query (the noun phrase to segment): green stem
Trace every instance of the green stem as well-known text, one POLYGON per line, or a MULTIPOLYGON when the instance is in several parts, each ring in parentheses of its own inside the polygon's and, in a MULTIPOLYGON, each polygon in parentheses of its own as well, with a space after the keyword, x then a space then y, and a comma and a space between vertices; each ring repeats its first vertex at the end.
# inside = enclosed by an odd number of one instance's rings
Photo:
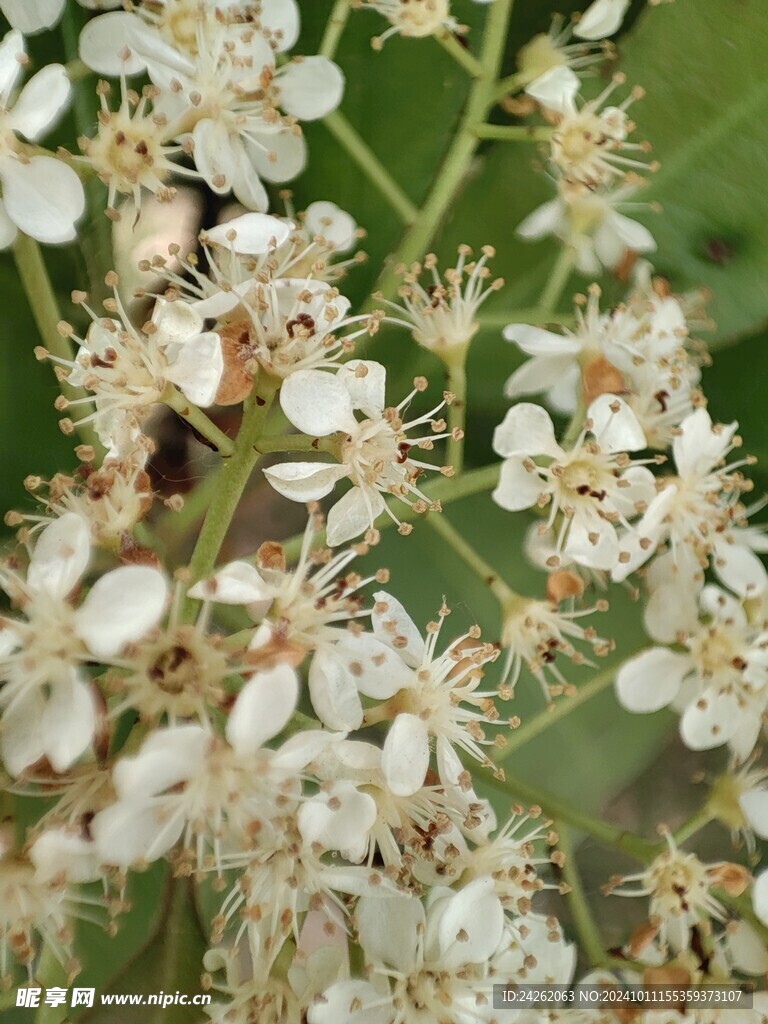
POLYGON ((376 291, 390 297, 395 293, 400 281, 397 269, 400 264, 409 265, 423 257, 458 192, 469 169, 480 141, 476 132, 477 126, 484 123, 493 104, 499 70, 503 59, 507 37, 507 28, 514 0, 495 0, 488 11, 479 63, 483 73, 473 81, 458 128, 419 216, 406 231, 377 284, 376 291))
POLYGON ((234 451, 234 442, 210 420, 208 416, 198 407, 189 402, 182 393, 170 384, 163 393, 162 400, 165 404, 176 412, 202 436, 214 444, 221 455, 227 457, 231 456, 234 451))
POLYGON ((483 68, 479 61, 465 48, 461 44, 453 33, 445 32, 432 36, 451 57, 458 64, 473 78, 477 78, 483 75, 483 68))
POLYGON ((679 828, 674 831, 673 838, 676 844, 681 845, 696 834, 713 820, 715 816, 707 803, 705 805, 688 818, 679 828))
POLYGON ((404 224, 411 224, 419 220, 419 210, 389 173, 372 150, 344 116, 338 110, 326 116, 323 123, 387 201, 404 224))
POLYGON ((547 142, 551 140, 553 129, 547 126, 507 125, 486 124, 477 125, 476 132, 478 138, 486 140, 505 141, 520 141, 537 142, 542 141, 547 142))
POLYGON ((455 397, 447 409, 448 428, 450 432, 447 445, 447 464, 452 466, 456 477, 463 473, 464 447, 464 435, 466 414, 467 398, 466 348, 462 354, 448 365, 447 388, 455 397))
POLYGON ((502 579, 494 568, 482 558, 451 524, 443 513, 429 514, 425 521, 454 551, 465 563, 489 588, 501 605, 505 605, 519 599, 519 595, 502 579))
POLYGON ((350 0, 336 0, 328 20, 318 51, 318 54, 332 60, 337 50, 351 11, 350 0))
MULTIPOLYGON (((39 244, 27 235, 19 233, 12 249, 16 267, 42 341, 49 354, 66 361, 73 361, 75 356, 71 341, 59 333, 57 326, 62 319, 58 303, 39 244)), ((98 454, 103 450, 91 424, 76 425, 75 426, 83 441, 95 448, 98 454)), ((66 399, 73 400, 86 397, 86 391, 61 381, 61 390, 66 399)))
POLYGON ((614 666, 599 673, 591 680, 579 688, 577 693, 570 697, 563 697, 547 706, 546 710, 539 713, 522 725, 506 738, 506 744, 495 756, 495 762, 502 762, 522 747, 571 713, 577 708, 608 688, 615 678, 618 669, 614 666))
POLYGON ((261 438, 258 443, 258 450, 263 454, 268 454, 284 452, 320 452, 338 455, 339 451, 339 444, 336 436, 319 438, 314 436, 298 434, 289 434, 285 435, 274 435, 261 438))
MULTIPOLYGON (((425 485, 421 489, 431 501, 440 501, 443 505, 493 488, 498 482, 500 464, 494 464, 466 472, 457 478, 441 478, 425 485)), ((283 546, 288 564, 297 562, 305 534, 301 533, 287 540, 283 546)), ((400 521, 409 522, 418 517, 417 513, 408 507, 403 508, 402 502, 395 503, 400 521)), ((379 532, 389 528, 394 524, 390 516, 382 517, 377 526, 379 532)), ((317 544, 321 546, 324 542, 324 535, 317 536, 317 544)))
POLYGON ((222 464, 203 478, 188 494, 183 495, 184 503, 179 512, 168 508, 153 521, 153 534, 164 544, 170 567, 178 564, 180 553, 184 548, 187 537, 200 522, 220 488, 220 478, 223 468, 222 464))
MULTIPOLYGON (((47 945, 43 947, 38 965, 35 971, 35 983, 45 989, 56 987, 66 987, 68 979, 66 971, 47 945)), ((66 1005, 54 1007, 41 1002, 34 1016, 35 1024, 59 1024, 68 1017, 68 1009, 66 1005)))
POLYGON ((189 565, 192 583, 210 574, 214 567, 220 549, 250 476, 260 457, 260 453, 257 447, 279 382, 273 378, 265 377, 246 402, 243 419, 234 447, 233 454, 223 466, 220 476, 220 485, 211 502, 189 565))
POLYGON ((553 312, 565 288, 574 268, 574 256, 570 247, 564 245, 560 251, 553 267, 552 272, 539 301, 539 306, 542 312, 553 312))
POLYGON ((493 98, 494 102, 498 102, 510 95, 516 94, 528 84, 530 80, 530 76, 522 74, 518 72, 508 76, 498 82, 493 94, 493 98))
POLYGON ((566 897, 576 932, 581 946, 588 959, 591 966, 595 967, 606 964, 607 955, 598 926, 589 904, 584 888, 576 857, 571 827, 555 822, 559 837, 559 849, 566 856, 563 868, 563 877, 569 888, 566 897))
POLYGON ((548 817, 565 822, 575 828, 591 836, 603 845, 613 848, 645 863, 653 859, 659 852, 659 845, 627 831, 618 828, 578 810, 571 802, 567 802, 549 792, 515 777, 507 776, 505 780, 495 778, 491 773, 482 777, 496 788, 531 805, 539 805, 548 817))

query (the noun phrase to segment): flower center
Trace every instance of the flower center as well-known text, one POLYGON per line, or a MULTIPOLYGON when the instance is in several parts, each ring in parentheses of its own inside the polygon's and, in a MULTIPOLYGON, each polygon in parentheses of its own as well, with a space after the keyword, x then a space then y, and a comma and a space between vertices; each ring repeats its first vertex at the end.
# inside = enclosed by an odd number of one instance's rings
POLYGON ((546 34, 540 34, 535 37, 518 52, 518 67, 521 74, 529 83, 553 68, 566 65, 567 61, 563 53, 554 43, 551 37, 546 34))
POLYGON ((449 0, 400 0, 399 6, 392 19, 393 23, 397 25, 404 36, 419 37, 431 35, 440 29, 449 18, 449 0))
POLYGON ((360 486, 376 484, 394 464, 406 462, 408 447, 404 442, 398 442, 399 435, 386 419, 361 421, 356 432, 349 435, 342 447, 342 459, 350 468, 350 478, 355 485, 360 486))

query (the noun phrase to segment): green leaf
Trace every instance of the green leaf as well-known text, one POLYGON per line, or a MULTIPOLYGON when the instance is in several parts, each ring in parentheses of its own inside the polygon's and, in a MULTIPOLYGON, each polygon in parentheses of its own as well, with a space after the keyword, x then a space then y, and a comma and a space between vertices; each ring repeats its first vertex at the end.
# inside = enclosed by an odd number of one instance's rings
POLYGON ((758 0, 706 0, 680 0, 657 8, 648 8, 622 47, 621 67, 630 83, 645 86, 648 95, 631 108, 639 136, 650 140, 662 168, 652 177, 646 196, 663 204, 662 215, 643 217, 658 241, 657 268, 669 276, 676 291, 703 285, 712 290, 711 312, 717 324, 717 340, 752 331, 768 318, 765 282, 768 272, 768 197, 764 185, 768 172, 768 122, 764 116, 768 97, 768 67, 765 60, 765 41, 768 36, 768 6, 758 0))

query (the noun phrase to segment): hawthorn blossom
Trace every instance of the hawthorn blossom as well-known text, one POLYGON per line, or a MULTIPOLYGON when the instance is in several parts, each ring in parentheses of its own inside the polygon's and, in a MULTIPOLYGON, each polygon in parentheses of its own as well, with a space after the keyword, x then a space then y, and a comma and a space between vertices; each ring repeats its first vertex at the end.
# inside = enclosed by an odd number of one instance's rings
MULTIPOLYGON (((223 371, 222 343, 218 333, 204 330, 204 318, 186 302, 157 300, 150 321, 140 329, 132 324, 117 290, 117 275, 112 274, 107 276, 114 295, 112 307, 120 319, 99 318, 86 306, 83 295, 76 296, 93 320, 84 339, 77 336, 71 326, 63 322, 59 326, 60 332, 76 341, 80 348, 74 362, 50 355, 45 349, 37 350, 41 358, 48 358, 62 368, 64 380, 91 393, 82 399, 59 398, 55 404, 61 412, 82 405, 95 405, 95 410, 78 419, 78 424, 93 422, 100 439, 108 446, 112 446, 116 424, 114 414, 129 412, 140 419, 150 406, 160 402, 168 385, 176 385, 190 402, 204 407, 214 402, 223 371)), ((69 433, 72 429, 71 421, 65 422, 69 433)))
POLYGON ((506 397, 545 391, 547 403, 555 410, 573 415, 582 399, 589 405, 602 394, 613 394, 626 415, 634 419, 644 436, 648 447, 664 449, 671 443, 678 425, 692 412, 699 397, 695 386, 699 378, 699 363, 686 348, 688 332, 683 304, 679 299, 654 289, 648 275, 644 274, 626 303, 607 313, 599 310, 600 288, 596 285, 590 286, 586 306, 576 305, 576 326, 559 334, 525 324, 509 324, 502 334, 531 358, 514 372, 505 385, 506 397))
POLYGON ((385 503, 384 496, 390 494, 424 512, 433 505, 416 484, 424 470, 442 468, 411 457, 413 449, 432 450, 435 441, 446 437, 445 421, 432 418, 443 408, 444 401, 428 412, 404 423, 404 413, 413 397, 427 385, 423 378, 416 380, 414 390, 396 407, 385 407, 386 370, 380 363, 353 359, 339 369, 335 375, 314 369, 297 371, 286 378, 280 393, 281 408, 293 425, 310 436, 323 437, 339 434, 339 463, 299 462, 281 463, 263 471, 271 485, 281 494, 294 501, 315 501, 329 494, 339 480, 349 478, 352 488, 332 506, 328 515, 327 539, 330 546, 336 546, 372 528, 379 515, 386 510, 397 523, 398 519, 385 503), (421 437, 411 438, 409 432, 428 423, 430 432, 421 437), (359 411, 366 417, 360 421, 355 414, 359 411))
POLYGON ((427 910, 416 896, 382 899, 360 898, 356 911, 357 935, 371 969, 367 981, 339 981, 326 990, 308 1010, 308 1024, 334 1024, 341 1019, 359 1024, 394 1024, 398 1021, 423 1017, 425 1013, 439 1020, 448 1005, 454 1017, 470 1024, 479 1024, 487 1019, 486 1007, 492 1003, 492 976, 504 929, 504 913, 490 878, 479 878, 457 892, 437 888, 427 910))
POLYGON ((632 208, 630 201, 635 191, 635 184, 627 185, 611 190, 584 191, 582 185, 574 188, 565 180, 558 184, 559 195, 536 209, 517 226, 517 234, 527 240, 536 240, 552 235, 558 238, 573 251, 577 269, 587 275, 599 275, 602 267, 613 269, 623 258, 627 250, 640 254, 656 251, 656 243, 650 231, 643 225, 620 212, 620 208, 632 208))
POLYGON ((693 853, 687 853, 679 849, 669 832, 664 832, 668 847, 641 872, 611 880, 604 890, 606 894, 649 898, 648 919, 665 958, 689 949, 691 944, 691 932, 708 918, 723 922, 726 918, 724 907, 711 893, 711 888, 722 888, 732 896, 739 896, 746 890, 751 879, 749 872, 740 865, 726 862, 705 864, 693 853), (627 883, 637 883, 635 888, 625 888, 627 883))
POLYGON ((386 592, 376 592, 372 620, 374 635, 354 632, 315 656, 309 672, 310 697, 318 717, 331 728, 350 730, 361 726, 364 715, 360 694, 388 702, 370 710, 365 717, 369 722, 393 719, 383 747, 382 770, 391 791, 398 796, 410 796, 422 787, 430 764, 430 740, 435 738, 438 772, 444 787, 457 786, 464 771, 453 747, 461 749, 485 765, 494 767, 483 748, 494 742, 484 734, 482 724, 491 724, 499 717, 493 703, 495 692, 478 690, 484 666, 498 655, 493 645, 481 643, 477 628, 450 643, 442 653, 437 655, 437 643, 448 608, 441 609, 440 622, 429 623, 426 643, 401 604, 386 592))
POLYGON ((493 494, 494 501, 503 508, 512 511, 551 505, 546 529, 551 529, 561 511, 563 515, 556 551, 586 567, 609 570, 618 563, 620 548, 617 526, 626 525, 655 495, 654 477, 645 466, 632 463, 620 449, 642 447, 643 439, 634 433, 633 425, 618 416, 610 432, 603 430, 597 441, 586 441, 586 430, 570 451, 566 452, 556 441, 552 420, 543 408, 527 403, 520 403, 509 410, 503 422, 494 432, 494 449, 503 459, 499 482, 493 494), (550 459, 549 465, 540 465, 534 461, 539 455, 550 459), (600 437, 611 443, 601 447, 600 437))
POLYGON ((7 33, 0 44, 0 112, 2 116, 2 138, 0 142, 0 183, 3 189, 0 204, 0 248, 6 248, 12 244, 19 230, 41 242, 55 244, 72 241, 76 234, 75 223, 83 213, 85 202, 83 187, 76 173, 62 161, 51 156, 36 155, 34 148, 23 143, 19 135, 33 144, 46 134, 69 104, 72 89, 65 68, 60 64, 47 64, 25 84, 13 103, 11 99, 22 67, 27 61, 23 37, 16 29, 7 33))
POLYGON ((90 540, 87 526, 76 513, 66 513, 39 533, 25 578, 6 567, 0 568, 0 585, 22 610, 24 618, 4 616, 0 622, 0 705, 2 709, 0 752, 8 771, 15 777, 45 756, 56 773, 66 771, 88 747, 96 731, 99 701, 84 667, 92 661, 114 663, 126 645, 141 638, 157 621, 165 608, 167 585, 161 571, 145 566, 122 566, 100 577, 77 606, 73 598, 90 560, 90 540))
POLYGON ((196 5, 182 19, 162 10, 157 20, 128 12, 109 14, 93 20, 81 34, 80 53, 84 63, 104 74, 136 74, 146 69, 154 85, 161 90, 154 109, 178 128, 174 137, 193 156, 197 169, 210 189, 218 194, 232 193, 249 209, 267 210, 268 198, 263 182, 287 181, 299 174, 306 162, 306 144, 297 121, 322 118, 338 106, 344 89, 344 78, 336 64, 322 56, 299 57, 278 67, 271 43, 258 24, 238 19, 236 6, 225 7, 219 14, 214 6, 196 5))
POLYGON ((683 646, 684 652, 673 651, 662 645, 651 648, 624 662, 616 676, 616 691, 619 702, 630 712, 649 713, 672 704, 681 712, 680 732, 685 745, 694 750, 710 749, 726 742, 740 761, 748 757, 759 737, 768 705, 768 634, 750 624, 740 602, 717 587, 708 585, 700 592, 698 617, 690 595, 681 607, 668 606, 649 624, 658 626, 650 635, 666 644, 676 643, 683 646))
MULTIPOLYGON (((739 506, 740 495, 752 486, 737 470, 753 461, 750 457, 725 465, 725 457, 741 443, 736 434, 738 424, 714 425, 707 410, 700 407, 684 419, 673 441, 672 449, 676 474, 661 478, 658 490, 632 533, 622 539, 622 557, 612 571, 614 580, 623 580, 652 557, 665 542, 670 545, 671 557, 666 560, 671 568, 705 564, 711 558, 713 568, 724 584, 738 594, 754 596, 766 587, 765 570, 755 552, 765 550, 765 541, 760 530, 745 529, 745 510, 739 506)), ((689 581, 692 574, 685 571, 684 575, 689 581)))
POLYGON ((384 321, 405 327, 419 344, 431 351, 449 365, 465 361, 467 347, 479 330, 478 311, 486 300, 505 284, 501 278, 490 280, 492 276, 486 262, 496 254, 492 246, 484 246, 479 260, 467 262, 473 253, 468 246, 460 246, 458 264, 440 276, 436 256, 432 253, 425 258, 424 266, 415 262, 403 276, 403 282, 398 291, 400 303, 390 302, 378 293, 374 297, 392 309, 393 313, 386 316, 384 321), (422 269, 426 270, 431 279, 426 288, 420 282, 422 269))

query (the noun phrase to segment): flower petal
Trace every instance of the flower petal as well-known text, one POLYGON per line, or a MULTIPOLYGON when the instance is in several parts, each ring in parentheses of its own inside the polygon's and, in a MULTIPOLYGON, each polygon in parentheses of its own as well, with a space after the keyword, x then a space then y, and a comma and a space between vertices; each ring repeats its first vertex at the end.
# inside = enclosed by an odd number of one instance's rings
POLYGON ((240 692, 227 721, 226 734, 228 741, 239 753, 253 754, 265 743, 281 732, 290 719, 297 705, 299 692, 299 683, 296 671, 288 664, 281 664, 252 676, 240 692))
POLYGON ((429 765, 430 755, 427 723, 418 716, 408 713, 400 713, 395 719, 390 728, 384 744, 382 756, 382 769, 390 789, 396 796, 409 796, 415 793, 423 786, 429 765))
POLYGON ((375 521, 384 509, 384 499, 378 490, 353 486, 330 510, 327 518, 326 541, 330 547, 335 547, 363 533, 374 526, 375 521))
POLYGON ((84 212, 85 198, 82 183, 74 170, 57 159, 46 156, 34 156, 26 164, 14 159, 4 160, 0 166, 0 176, 3 186, 3 199, 8 217, 23 231, 38 241, 50 244, 57 244, 72 241, 76 237, 75 223, 84 212))
POLYGON ((493 447, 495 452, 503 457, 515 455, 548 455, 555 458, 564 454, 557 442, 551 417, 541 406, 531 403, 520 403, 509 409, 502 423, 496 427, 493 437, 493 447))
POLYGON ((74 513, 66 513, 43 530, 33 551, 27 574, 28 585, 35 591, 42 591, 55 598, 62 599, 70 593, 83 575, 90 559, 90 535, 86 520, 74 513))
POLYGON ((619 28, 629 6, 631 0, 595 0, 584 13, 574 27, 574 35, 582 39, 593 40, 603 39, 614 34, 619 28))
POLYGON ((199 600, 209 600, 217 603, 237 605, 253 603, 259 601, 271 600, 274 596, 275 589, 265 582, 256 568, 245 561, 234 561, 220 569, 212 576, 195 584, 187 592, 189 597, 199 600))
POLYGON ((413 668, 420 666, 425 657, 426 649, 421 633, 400 601, 385 591, 374 592, 375 604, 371 615, 372 625, 375 636, 385 644, 397 651, 406 664, 413 668))
POLYGON ((308 673, 308 686, 313 709, 322 723, 330 728, 347 732, 359 728, 363 721, 363 709, 354 679, 335 655, 331 649, 323 647, 314 656, 308 673))
POLYGON ((412 974, 419 964, 418 949, 425 923, 425 913, 421 901, 414 896, 399 896, 383 899, 364 897, 359 900, 356 912, 356 921, 361 943, 372 963, 378 966, 388 966, 407 975, 412 974))
POLYGON ((587 411, 587 418, 592 421, 591 430, 602 450, 609 452, 632 452, 641 450, 648 447, 644 431, 634 412, 624 400, 615 394, 602 394, 592 402, 587 411))
POLYGON ((96 582, 75 616, 75 632, 88 646, 91 652, 98 657, 108 658, 116 654, 125 644, 138 640, 158 622, 165 608, 168 591, 167 583, 161 572, 148 566, 128 565, 111 571, 96 582))
POLYGON ((0 0, 0 10, 13 27, 26 35, 33 34, 52 27, 59 19, 65 4, 65 0, 0 0))
POLYGON ((696 700, 689 705, 684 712, 680 722, 680 733, 685 744, 692 750, 710 749, 727 742, 739 727, 740 720, 736 698, 732 694, 720 692, 711 686, 696 700))
POLYGON ((338 252, 342 253, 352 249, 357 239, 357 224, 350 214, 338 207, 335 203, 328 201, 316 201, 307 207, 304 218, 304 226, 312 237, 321 237, 338 252))
POLYGON ((503 329, 503 336, 506 340, 517 344, 522 351, 530 356, 557 357, 578 355, 584 346, 578 338, 564 336, 532 326, 512 322, 503 329))
POLYGON ((692 665, 688 656, 672 652, 662 648, 653 648, 639 654, 625 662, 619 670, 616 679, 616 692, 619 703, 627 710, 638 713, 651 713, 669 705, 675 698, 686 675, 691 671, 692 665))
POLYGON ((218 225, 203 232, 202 239, 232 250, 237 253, 249 255, 262 255, 284 244, 291 235, 291 223, 264 213, 251 212, 218 225))
POLYGON ((379 700, 385 700, 394 695, 400 689, 410 686, 413 681, 413 672, 391 646, 366 633, 343 635, 332 650, 355 681, 358 691, 369 697, 379 700))
POLYGON ((293 425, 304 433, 318 437, 327 436, 339 430, 348 432, 355 429, 356 421, 353 412, 352 398, 343 378, 320 370, 311 369, 298 371, 289 375, 280 390, 280 401, 283 411, 293 425))
POLYGON ((580 82, 577 75, 568 67, 563 64, 550 69, 529 83, 525 88, 525 92, 543 106, 548 109, 563 113, 570 113, 574 107, 574 100, 580 88, 580 82))
POLYGON ((291 500, 301 502, 316 501, 330 493, 338 481, 348 475, 348 467, 343 465, 314 462, 291 462, 280 464, 264 469, 264 475, 275 490, 291 500))
POLYGON ((58 681, 53 685, 43 713, 41 725, 46 754, 54 770, 60 773, 65 772, 87 748, 92 740, 96 725, 96 708, 89 686, 80 680, 73 669, 66 678, 58 681))
POLYGON ((175 359, 165 374, 167 380, 177 385, 185 396, 196 405, 204 407, 211 405, 215 399, 224 369, 224 361, 220 335, 215 332, 206 332, 188 339, 179 349, 175 359))
POLYGON ((55 121, 68 104, 71 93, 71 85, 65 69, 62 64, 51 64, 44 67, 27 82, 9 116, 9 125, 31 141, 37 140, 55 121))
POLYGON ((385 406, 386 369, 381 363, 368 360, 351 360, 338 370, 336 376, 346 387, 350 395, 354 409, 360 409, 368 418, 377 419, 381 417, 385 406))
POLYGON ((275 82, 279 90, 279 104, 286 113, 303 121, 315 120, 325 116, 337 108, 343 96, 345 80, 342 71, 334 62, 323 56, 316 55, 297 59, 281 69, 275 82))
POLYGON ((526 468, 525 459, 519 456, 514 456, 504 460, 501 465, 499 483, 492 493, 492 500, 502 508, 509 511, 518 511, 532 507, 536 504, 544 488, 542 480, 537 473, 526 468))

